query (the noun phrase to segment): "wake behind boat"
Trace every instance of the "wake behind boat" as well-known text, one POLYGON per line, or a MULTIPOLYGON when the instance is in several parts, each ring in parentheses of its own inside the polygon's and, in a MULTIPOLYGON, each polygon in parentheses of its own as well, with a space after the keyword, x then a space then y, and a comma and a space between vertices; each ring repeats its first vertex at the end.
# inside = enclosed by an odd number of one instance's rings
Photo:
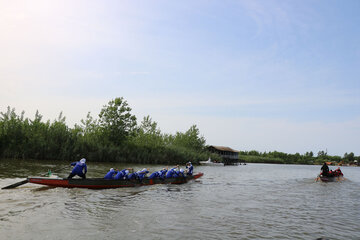
POLYGON ((138 179, 112 179, 96 178, 76 179, 60 178, 38 177, 30 177, 27 179, 29 183, 38 184, 56 187, 73 188, 79 188, 100 189, 115 188, 130 187, 134 187, 150 185, 159 184, 183 184, 195 179, 200 178, 204 174, 200 172, 190 176, 171 178, 166 178, 162 179, 158 178, 149 179, 148 177, 144 177, 141 181, 138 179))

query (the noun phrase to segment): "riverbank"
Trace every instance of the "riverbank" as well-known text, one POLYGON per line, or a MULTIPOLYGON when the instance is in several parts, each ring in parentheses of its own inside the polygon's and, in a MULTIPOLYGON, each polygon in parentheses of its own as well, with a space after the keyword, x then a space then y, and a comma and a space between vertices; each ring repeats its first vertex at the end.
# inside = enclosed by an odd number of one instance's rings
POLYGON ((359 164, 359 156, 349 155, 345 154, 344 157, 336 156, 330 156, 326 154, 320 155, 319 153, 317 157, 314 157, 312 153, 311 154, 307 153, 303 155, 297 153, 295 154, 290 154, 279 152, 260 153, 255 151, 249 152, 240 152, 239 157, 240 162, 257 163, 261 163, 284 164, 291 164, 314 165, 322 165, 325 161, 329 165, 348 166, 353 165, 355 166, 359 164))

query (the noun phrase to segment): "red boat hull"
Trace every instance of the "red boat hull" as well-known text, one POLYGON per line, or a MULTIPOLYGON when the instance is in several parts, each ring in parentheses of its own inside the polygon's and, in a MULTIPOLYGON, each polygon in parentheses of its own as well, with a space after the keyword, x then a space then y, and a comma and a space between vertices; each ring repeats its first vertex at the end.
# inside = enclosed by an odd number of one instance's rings
POLYGON ((28 180, 31 183, 44 185, 56 187, 73 188, 78 188, 101 189, 114 188, 131 187, 144 186, 148 185, 161 184, 181 184, 186 183, 191 180, 199 178, 204 175, 202 173, 197 173, 191 176, 174 178, 160 179, 159 178, 149 179, 146 176, 141 182, 137 179, 131 180, 112 180, 100 178, 78 179, 55 178, 35 177, 29 177, 28 180))

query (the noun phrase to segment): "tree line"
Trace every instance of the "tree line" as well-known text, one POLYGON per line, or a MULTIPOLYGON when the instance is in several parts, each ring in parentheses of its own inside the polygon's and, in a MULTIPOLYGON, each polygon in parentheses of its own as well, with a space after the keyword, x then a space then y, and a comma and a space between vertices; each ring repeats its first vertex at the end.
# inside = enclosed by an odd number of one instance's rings
POLYGON ((53 121, 43 121, 43 116, 37 111, 33 119, 25 118, 23 110, 18 116, 14 108, 8 107, 6 112, 0 112, 0 158, 22 159, 57 160, 77 160, 84 157, 92 161, 100 161, 131 163, 174 164, 183 164, 189 161, 197 163, 201 160, 206 160, 210 156, 214 159, 220 160, 219 156, 209 153, 206 149, 206 142, 196 125, 191 126, 186 132, 177 132, 173 134, 165 134, 160 131, 156 122, 147 115, 138 125, 136 116, 131 113, 131 109, 124 97, 119 97, 108 102, 101 110, 96 119, 88 112, 86 119, 82 119, 80 124, 76 124, 73 128, 67 127, 65 116, 60 112, 58 118, 53 121))
POLYGON ((332 156, 328 155, 326 151, 319 151, 316 157, 312 151, 302 154, 297 153, 291 154, 275 151, 271 152, 260 152, 253 150, 251 151, 240 151, 239 155, 239 159, 243 161, 250 162, 274 163, 285 164, 323 164, 323 162, 330 162, 338 164, 351 164, 355 161, 360 162, 360 156, 355 156, 353 152, 349 153, 345 153, 343 157, 339 156, 332 156))
MULTIPOLYGON (((14 108, 8 107, 6 112, 0 112, 0 158, 21 159, 56 160, 77 160, 84 157, 92 161, 100 161, 127 163, 174 164, 183 164, 189 161, 195 163, 210 158, 222 162, 221 156, 209 152, 206 147, 206 141, 195 124, 185 132, 177 132, 173 134, 162 133, 157 124, 150 116, 145 116, 139 124, 136 117, 131 113, 132 109, 124 98, 120 97, 109 101, 101 110, 96 119, 90 113, 71 129, 66 124, 66 120, 61 111, 57 119, 44 121, 42 115, 37 111, 33 119, 25 118, 25 111, 18 115, 14 108)), ((254 151, 239 151, 239 161, 246 162, 280 163, 285 164, 322 164, 325 160, 345 164, 360 160, 354 153, 345 153, 343 157, 337 156, 329 156, 325 151, 319 151, 315 158, 313 152, 290 154, 279 152, 262 152, 254 151)))

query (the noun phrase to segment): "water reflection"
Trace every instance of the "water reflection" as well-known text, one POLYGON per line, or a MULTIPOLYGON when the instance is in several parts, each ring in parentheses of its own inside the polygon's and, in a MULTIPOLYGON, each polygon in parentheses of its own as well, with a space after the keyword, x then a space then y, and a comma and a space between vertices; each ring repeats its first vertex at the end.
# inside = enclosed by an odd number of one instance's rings
POLYGON ((30 189, 34 192, 36 192, 47 191, 47 190, 55 188, 55 187, 48 186, 44 186, 42 187, 38 187, 34 189, 30 189))

